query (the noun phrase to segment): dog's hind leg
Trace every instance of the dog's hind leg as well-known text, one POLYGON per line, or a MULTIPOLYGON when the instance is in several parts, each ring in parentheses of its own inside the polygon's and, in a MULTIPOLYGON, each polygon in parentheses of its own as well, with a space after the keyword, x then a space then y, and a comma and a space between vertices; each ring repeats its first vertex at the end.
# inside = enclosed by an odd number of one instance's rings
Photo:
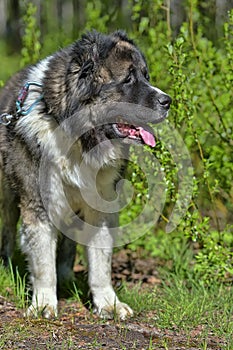
POLYGON ((0 200, 1 206, 0 204, 1 210, 1 223, 2 227, 0 237, 0 255, 2 259, 5 266, 9 265, 9 259, 11 259, 13 255, 15 244, 17 228, 17 224, 19 219, 20 211, 19 213, 18 200, 16 194, 12 190, 6 180, 3 174, 1 174, 1 189, 0 200))
POLYGON ((63 235, 62 236, 59 240, 58 244, 57 259, 57 271, 58 283, 59 291, 63 292, 67 289, 74 280, 74 276, 73 269, 76 253, 76 242, 63 235))
POLYGON ((31 305, 27 311, 26 316, 36 316, 41 315, 46 318, 57 315, 57 297, 56 290, 57 286, 56 269, 56 254, 57 234, 56 230, 50 222, 48 221, 45 213, 40 211, 39 206, 30 208, 31 202, 25 210, 23 207, 21 211, 23 223, 21 229, 21 244, 22 250, 25 254, 28 262, 33 292, 31 305))

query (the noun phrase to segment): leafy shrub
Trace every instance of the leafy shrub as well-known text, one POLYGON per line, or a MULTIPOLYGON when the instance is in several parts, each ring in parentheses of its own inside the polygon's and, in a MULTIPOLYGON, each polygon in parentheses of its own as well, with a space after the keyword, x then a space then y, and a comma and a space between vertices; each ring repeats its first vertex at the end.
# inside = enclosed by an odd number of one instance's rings
MULTIPOLYGON (((179 35, 173 43, 169 39, 168 32, 160 30, 165 23, 151 27, 152 13, 146 17, 140 18, 137 31, 143 35, 145 51, 152 73, 151 77, 154 84, 158 85, 160 81, 168 87, 164 89, 169 92, 173 99, 169 120, 180 133, 189 150, 194 169, 193 184, 193 197, 188 211, 185 217, 171 237, 170 244, 173 244, 174 234, 178 237, 185 236, 188 242, 198 242, 199 250, 195 258, 195 272, 206 284, 215 281, 222 281, 233 272, 232 267, 232 242, 230 238, 233 226, 226 223, 230 223, 230 212, 232 212, 233 186, 232 139, 232 88, 233 72, 232 68, 233 56, 232 38, 233 32, 232 11, 229 15, 229 20, 225 25, 225 34, 220 48, 215 47, 212 42, 203 35, 201 27, 195 34, 192 21, 183 24, 179 35)), ((172 209, 172 203, 176 202, 178 198, 177 185, 177 172, 166 145, 161 142, 156 147, 155 154, 165 172, 167 188, 167 204, 164 211, 169 215, 172 209)), ((160 255, 156 246, 156 239, 150 234, 151 239, 142 239, 138 242, 153 253, 160 255), (154 249, 150 242, 155 243, 154 249)), ((142 9, 137 2, 135 19, 142 9)), ((130 245, 135 248, 137 242, 130 245)), ((169 238, 165 239, 168 244, 169 238)))
POLYGON ((21 67, 22 67, 29 64, 35 63, 40 57, 41 44, 40 41, 40 30, 38 29, 36 17, 37 7, 30 2, 29 1, 27 8, 26 14, 23 16, 24 28, 25 26, 24 34, 22 39, 23 47, 21 51, 22 58, 21 59, 21 67))

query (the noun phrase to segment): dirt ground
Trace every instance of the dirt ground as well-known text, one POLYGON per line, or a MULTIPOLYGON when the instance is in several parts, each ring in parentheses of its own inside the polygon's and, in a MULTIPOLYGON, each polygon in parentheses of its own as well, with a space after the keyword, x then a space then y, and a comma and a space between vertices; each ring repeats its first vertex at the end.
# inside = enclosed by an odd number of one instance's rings
MULTIPOLYGON (((191 331, 189 337, 181 332, 174 330, 165 330, 154 328, 152 321, 156 316, 155 312, 147 313, 147 315, 138 315, 124 322, 114 321, 101 321, 80 303, 64 299, 59 300, 59 318, 55 320, 31 319, 27 319, 23 318, 23 311, 16 308, 14 304, 0 296, 0 349, 84 349, 131 350, 135 349, 144 350, 160 349, 179 350, 185 349, 192 350, 201 350, 203 349, 220 350, 224 348, 219 339, 210 334, 204 339, 201 338, 202 330, 201 326, 191 331)), ((153 288, 154 284, 159 284, 160 282, 156 268, 158 262, 151 258, 145 259, 139 259, 132 253, 123 251, 114 255, 113 264, 113 281, 116 287, 124 280, 132 285, 139 280, 143 282, 143 287, 149 288, 153 288)), ((76 265, 75 270, 77 274, 86 270, 80 265, 76 265)))

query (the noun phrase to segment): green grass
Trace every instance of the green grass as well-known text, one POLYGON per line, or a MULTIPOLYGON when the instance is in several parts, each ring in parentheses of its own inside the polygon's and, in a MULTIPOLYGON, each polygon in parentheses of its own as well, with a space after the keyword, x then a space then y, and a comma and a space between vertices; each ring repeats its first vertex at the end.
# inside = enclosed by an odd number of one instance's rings
POLYGON ((9 269, 6 269, 1 263, 0 266, 0 295, 9 299, 15 302, 15 303, 18 308, 23 308, 25 309, 28 304, 28 292, 26 286, 26 274, 22 277, 19 272, 17 267, 16 266, 15 270, 10 262, 9 269))
MULTIPOLYGON (((208 349, 208 336, 215 337, 223 344, 221 349, 233 349, 233 287, 214 285, 207 287, 197 280, 184 280, 182 274, 178 276, 175 272, 161 271, 162 285, 153 288, 147 289, 138 284, 131 288, 125 284, 118 292, 119 297, 133 308, 135 312, 135 320, 162 330, 169 330, 182 333, 187 341, 191 343, 193 338, 192 332, 199 329, 200 349, 208 349)), ((13 273, 12 266, 8 270, 0 265, 0 294, 9 300, 15 302, 16 308, 24 308, 27 303, 27 293, 25 297, 25 277, 21 278, 17 270, 13 273)), ((23 339, 28 336, 28 331, 22 327, 15 320, 12 324, 8 326, 7 331, 4 337, 4 341, 9 340, 14 336, 14 332, 18 332, 23 339)), ((162 347, 169 349, 169 340, 164 339, 162 347)), ((77 295, 78 302, 80 302, 79 290, 75 289, 73 298, 77 295)), ((122 332, 127 330, 127 322, 123 327, 122 332)), ((90 319, 93 320, 90 312, 90 319)), ((152 346, 147 349, 153 349, 152 346)))
POLYGON ((233 349, 233 291, 232 287, 215 285, 208 288, 195 281, 188 282, 172 274, 163 281, 162 286, 154 288, 153 292, 144 290, 138 285, 129 290, 125 285, 119 293, 122 300, 130 305, 135 310, 136 314, 143 317, 145 321, 160 329, 167 329, 174 330, 178 332, 184 332, 188 338, 191 332, 196 329, 201 329, 200 337, 203 339, 203 345, 208 334, 218 337, 221 341, 227 344, 223 349, 233 349), (153 318, 147 316, 152 312, 153 318))
POLYGON ((0 295, 5 296, 3 297, 8 297, 11 295, 14 288, 14 282, 10 273, 9 270, 5 269, 1 263, 0 264, 0 295))

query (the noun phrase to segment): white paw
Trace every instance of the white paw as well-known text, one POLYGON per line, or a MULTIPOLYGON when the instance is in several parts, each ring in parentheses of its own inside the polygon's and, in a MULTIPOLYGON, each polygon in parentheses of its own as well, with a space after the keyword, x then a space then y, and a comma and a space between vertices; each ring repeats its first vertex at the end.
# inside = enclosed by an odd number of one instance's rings
POLYGON ((49 318, 56 317, 57 315, 57 298, 53 291, 46 289, 44 290, 40 290, 36 295, 34 294, 32 299, 32 303, 25 313, 26 318, 27 317, 38 317, 49 318))
POLYGON ((127 304, 120 302, 116 295, 112 289, 110 289, 97 293, 93 293, 94 309, 94 313, 98 314, 101 318, 110 319, 118 318, 122 320, 124 320, 129 317, 133 316, 133 311, 127 304))
POLYGON ((27 310, 24 315, 26 317, 31 317, 38 318, 42 317, 47 319, 55 317, 57 317, 57 308, 53 306, 49 305, 40 306, 31 304, 29 308, 27 310))
POLYGON ((112 305, 106 305, 101 308, 95 308, 95 310, 94 310, 101 318, 108 319, 113 319, 118 318, 121 320, 125 320, 128 318, 133 316, 133 311, 127 304, 120 302, 116 303, 118 304, 112 305))

